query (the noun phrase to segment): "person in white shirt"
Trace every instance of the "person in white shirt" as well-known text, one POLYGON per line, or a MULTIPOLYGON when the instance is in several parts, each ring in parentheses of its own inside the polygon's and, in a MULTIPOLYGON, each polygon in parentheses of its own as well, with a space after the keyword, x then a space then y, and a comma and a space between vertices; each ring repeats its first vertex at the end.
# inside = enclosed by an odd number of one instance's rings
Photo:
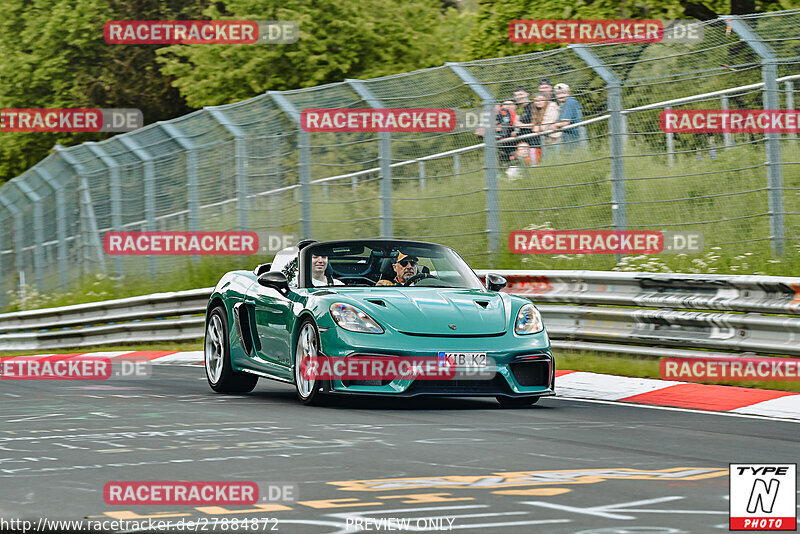
POLYGON ((336 279, 325 273, 328 266, 328 256, 318 256, 312 254, 312 262, 311 266, 312 282, 314 286, 345 285, 342 281, 336 279))

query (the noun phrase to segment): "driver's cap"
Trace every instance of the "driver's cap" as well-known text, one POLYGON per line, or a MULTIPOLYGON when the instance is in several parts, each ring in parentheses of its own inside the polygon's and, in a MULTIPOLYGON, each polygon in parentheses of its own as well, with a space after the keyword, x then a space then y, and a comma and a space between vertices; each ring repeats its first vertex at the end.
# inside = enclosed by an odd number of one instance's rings
POLYGON ((417 262, 419 261, 418 257, 411 255, 404 254, 403 252, 399 251, 398 252, 398 256, 396 262, 400 263, 399 262, 405 259, 408 259, 417 262))

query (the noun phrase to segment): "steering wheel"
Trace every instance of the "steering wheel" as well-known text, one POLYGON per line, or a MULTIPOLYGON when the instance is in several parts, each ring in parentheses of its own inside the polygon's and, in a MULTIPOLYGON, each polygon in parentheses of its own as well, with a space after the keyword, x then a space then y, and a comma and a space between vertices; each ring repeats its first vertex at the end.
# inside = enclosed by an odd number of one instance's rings
POLYGON ((405 281, 404 286, 407 287, 418 281, 422 279, 429 278, 439 278, 429 273, 418 273, 405 281))

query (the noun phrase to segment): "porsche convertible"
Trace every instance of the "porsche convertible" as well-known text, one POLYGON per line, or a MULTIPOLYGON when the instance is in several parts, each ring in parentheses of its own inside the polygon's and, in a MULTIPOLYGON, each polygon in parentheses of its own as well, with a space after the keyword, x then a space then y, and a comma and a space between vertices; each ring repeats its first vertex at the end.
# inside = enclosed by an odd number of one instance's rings
POLYGON ((322 404, 329 394, 379 395, 401 397, 424 395, 469 396, 493 396, 503 407, 524 407, 554 393, 555 366, 549 340, 538 310, 529 300, 502 292, 507 280, 497 274, 487 274, 485 284, 452 248, 430 243, 388 239, 362 239, 322 242, 307 240, 277 253, 271 263, 261 264, 252 271, 233 271, 225 274, 214 289, 206 311, 204 357, 208 385, 218 393, 250 392, 261 377, 293 384, 302 404, 322 404), (394 372, 373 376, 348 374, 346 364, 366 359, 384 363, 394 372), (319 361, 329 364, 327 373, 317 372, 319 361), (412 360, 416 363, 403 370, 402 364, 412 360), (408 369, 436 371, 410 373, 408 369))

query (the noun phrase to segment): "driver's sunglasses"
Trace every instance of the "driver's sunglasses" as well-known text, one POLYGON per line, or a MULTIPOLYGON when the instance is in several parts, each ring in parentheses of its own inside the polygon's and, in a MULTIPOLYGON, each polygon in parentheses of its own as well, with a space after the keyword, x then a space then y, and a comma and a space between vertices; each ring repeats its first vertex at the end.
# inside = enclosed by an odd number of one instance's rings
POLYGON ((401 260, 398 262, 401 266, 406 267, 410 265, 415 266, 416 266, 418 262, 417 261, 404 259, 405 260, 401 260))

